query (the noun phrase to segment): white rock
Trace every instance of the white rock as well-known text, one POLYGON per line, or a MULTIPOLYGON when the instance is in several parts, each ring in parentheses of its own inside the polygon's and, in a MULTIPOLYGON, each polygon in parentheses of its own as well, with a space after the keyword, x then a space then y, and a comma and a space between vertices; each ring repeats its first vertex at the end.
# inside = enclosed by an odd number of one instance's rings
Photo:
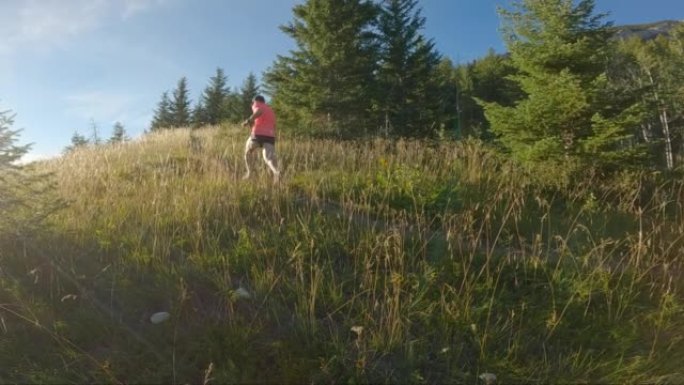
POLYGON ((154 324, 158 324, 166 321, 170 318, 170 314, 167 312, 160 312, 153 314, 150 318, 150 322, 154 324))
POLYGON ((497 379, 496 375, 492 373, 484 373, 480 375, 479 378, 485 382, 485 384, 490 385, 495 383, 497 379))
POLYGON ((251 294, 244 288, 242 287, 238 287, 240 288, 236 289, 234 293, 235 293, 236 298, 243 299, 249 299, 251 298, 251 294))

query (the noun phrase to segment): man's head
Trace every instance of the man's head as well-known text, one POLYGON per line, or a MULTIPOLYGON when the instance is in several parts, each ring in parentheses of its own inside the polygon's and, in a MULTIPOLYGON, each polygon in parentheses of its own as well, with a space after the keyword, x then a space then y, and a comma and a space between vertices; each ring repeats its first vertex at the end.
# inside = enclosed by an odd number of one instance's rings
POLYGON ((265 103, 265 100, 263 96, 259 95, 258 95, 253 98, 253 100, 254 102, 265 103))

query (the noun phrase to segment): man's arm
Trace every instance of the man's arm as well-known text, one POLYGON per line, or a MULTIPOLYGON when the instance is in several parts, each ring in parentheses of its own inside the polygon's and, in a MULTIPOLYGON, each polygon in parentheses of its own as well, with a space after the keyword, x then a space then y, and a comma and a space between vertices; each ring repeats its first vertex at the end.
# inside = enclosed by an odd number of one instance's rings
POLYGON ((253 114, 242 123, 243 126, 247 126, 251 124, 255 119, 262 115, 262 113, 263 113, 261 109, 257 109, 253 114))

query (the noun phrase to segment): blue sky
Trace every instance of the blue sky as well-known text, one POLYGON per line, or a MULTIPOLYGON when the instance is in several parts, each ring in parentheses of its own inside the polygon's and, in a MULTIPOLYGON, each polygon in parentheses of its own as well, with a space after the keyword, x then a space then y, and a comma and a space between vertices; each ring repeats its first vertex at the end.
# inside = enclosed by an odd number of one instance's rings
MULTIPOLYGON (((162 92, 173 88, 180 77, 187 76, 194 101, 218 66, 226 70, 231 87, 238 87, 251 70, 258 76, 271 65, 277 54, 286 54, 295 44, 277 28, 292 19, 291 8, 301 0, 0 0, 0 110, 11 109, 17 114, 15 128, 22 128, 20 143, 33 143, 31 158, 57 155, 67 146, 74 131, 89 136, 94 121, 101 136, 107 138, 115 121, 122 122, 130 136, 139 136, 148 125, 162 92)), ((504 49, 498 30, 500 23, 495 7, 509 4, 509 0, 418 0, 427 21, 424 35, 435 40, 439 52, 457 62, 466 62, 481 56, 491 47, 502 53, 504 49)), ((644 23, 666 19, 684 19, 684 0, 597 0, 597 11, 610 13, 609 19, 618 24, 644 23)))

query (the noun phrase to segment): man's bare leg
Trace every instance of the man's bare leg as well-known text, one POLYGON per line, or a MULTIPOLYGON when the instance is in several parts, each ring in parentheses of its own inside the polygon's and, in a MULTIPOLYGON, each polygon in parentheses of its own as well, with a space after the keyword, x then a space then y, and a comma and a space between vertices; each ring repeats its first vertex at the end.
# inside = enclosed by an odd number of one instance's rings
POLYGON ((275 151, 275 145, 268 143, 263 144, 263 150, 262 152, 264 160, 274 176, 274 182, 278 182, 280 178, 280 172, 277 167, 277 159, 275 151))
POLYGON ((242 179, 249 179, 251 175, 251 172, 253 168, 251 164, 252 157, 252 153, 256 146, 256 143, 249 137, 245 146, 244 159, 246 170, 246 172, 242 179))

